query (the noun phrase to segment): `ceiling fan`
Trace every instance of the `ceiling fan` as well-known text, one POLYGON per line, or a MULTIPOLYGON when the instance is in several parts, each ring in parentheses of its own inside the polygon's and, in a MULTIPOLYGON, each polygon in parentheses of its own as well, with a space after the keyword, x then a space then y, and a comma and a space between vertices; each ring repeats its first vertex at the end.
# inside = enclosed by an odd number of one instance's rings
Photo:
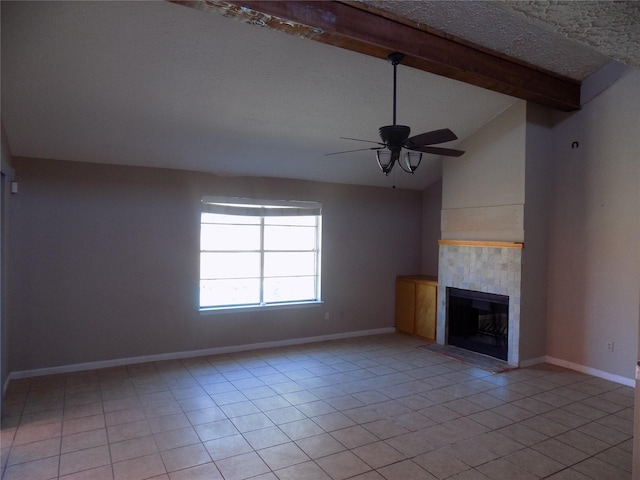
POLYGON ((342 139, 373 143, 377 144, 377 147, 364 148, 325 154, 331 155, 368 150, 376 150, 378 164, 387 177, 397 162, 405 172, 413 174, 420 164, 423 152, 436 155, 458 157, 466 152, 460 150, 430 146, 436 144, 456 140, 457 136, 448 128, 431 131, 410 137, 410 127, 396 124, 396 99, 397 67, 405 57, 402 53, 394 52, 388 56, 388 60, 393 66, 394 71, 393 94, 393 125, 382 126, 378 129, 382 142, 372 141, 346 137, 339 137, 342 139), (402 152, 403 147, 407 152, 402 152))

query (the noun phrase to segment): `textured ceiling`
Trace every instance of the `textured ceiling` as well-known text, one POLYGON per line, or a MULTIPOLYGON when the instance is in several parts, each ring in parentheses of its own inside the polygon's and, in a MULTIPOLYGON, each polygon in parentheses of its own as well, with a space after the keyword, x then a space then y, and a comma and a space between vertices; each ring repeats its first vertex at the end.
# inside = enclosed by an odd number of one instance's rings
POLYGON ((634 1, 512 1, 362 0, 364 4, 445 33, 471 43, 576 80, 583 80, 613 59, 640 68, 640 2, 634 1))
POLYGON ((633 67, 640 68, 640 4, 639 0, 625 1, 582 1, 570 0, 556 1, 508 0, 495 3, 500 7, 517 13, 529 21, 555 33, 593 48, 600 53, 633 67))

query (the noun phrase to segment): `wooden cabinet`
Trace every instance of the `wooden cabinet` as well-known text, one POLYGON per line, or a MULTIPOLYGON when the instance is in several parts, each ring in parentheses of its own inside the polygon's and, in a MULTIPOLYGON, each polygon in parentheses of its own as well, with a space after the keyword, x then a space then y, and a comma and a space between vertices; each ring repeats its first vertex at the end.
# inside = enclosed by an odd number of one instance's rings
POLYGON ((396 331, 435 341, 436 333, 437 303, 437 278, 429 276, 401 276, 396 279, 396 331))

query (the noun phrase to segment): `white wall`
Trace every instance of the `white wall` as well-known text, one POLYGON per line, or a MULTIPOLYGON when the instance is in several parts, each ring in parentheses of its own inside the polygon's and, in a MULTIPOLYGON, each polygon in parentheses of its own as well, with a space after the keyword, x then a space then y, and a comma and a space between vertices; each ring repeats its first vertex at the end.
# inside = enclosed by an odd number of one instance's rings
POLYGON ((614 85, 573 114, 556 115, 550 138, 553 154, 553 208, 549 211, 550 243, 548 297, 548 355, 558 359, 632 379, 637 358, 640 279, 640 213, 640 71, 632 68, 614 85), (609 341, 614 342, 614 352, 608 352, 604 346, 609 341), (579 142, 579 148, 572 148, 572 142, 579 142))
POLYGON ((393 327, 395 276, 420 269, 421 233, 421 193, 417 191, 349 186, 287 180, 239 177, 227 178, 190 172, 86 164, 47 160, 15 159, 20 191, 11 204, 9 237, 11 295, 10 370, 14 372, 80 363, 249 344, 393 327), (199 206, 202 195, 240 196, 267 199, 311 200, 323 203, 322 297, 325 303, 319 307, 202 315, 197 310, 198 292, 199 206))
POLYGON ((442 239, 510 241, 524 241, 523 207, 525 200, 525 175, 526 101, 515 101, 512 106, 472 135, 459 147, 467 152, 459 158, 446 158, 443 162, 442 239))

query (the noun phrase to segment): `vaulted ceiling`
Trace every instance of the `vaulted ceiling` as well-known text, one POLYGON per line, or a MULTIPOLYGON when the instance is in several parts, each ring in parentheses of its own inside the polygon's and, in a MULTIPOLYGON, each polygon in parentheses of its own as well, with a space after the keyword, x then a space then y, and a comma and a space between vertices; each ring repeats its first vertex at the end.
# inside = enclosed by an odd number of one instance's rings
POLYGON ((13 155, 57 159, 196 170, 225 175, 270 176, 358 184, 422 189, 440 177, 441 157, 427 155, 415 176, 399 171, 387 178, 379 171, 372 151, 330 156, 324 154, 371 145, 339 138, 352 137, 376 141, 378 127, 392 123, 392 67, 384 58, 389 51, 403 49, 408 59, 398 70, 398 122, 411 126, 413 134, 448 126, 461 140, 442 145, 452 148, 516 101, 516 96, 567 110, 579 107, 579 84, 614 59, 636 67, 640 64, 638 49, 638 2, 486 2, 482 1, 248 2, 231 3, 212 0, 205 2, 58 2, 1 1, 2 121, 13 155), (348 23, 331 13, 349 11, 348 23), (592 5, 596 10, 573 7, 576 3, 592 5), (602 15, 617 19, 612 23, 602 22, 602 15))

